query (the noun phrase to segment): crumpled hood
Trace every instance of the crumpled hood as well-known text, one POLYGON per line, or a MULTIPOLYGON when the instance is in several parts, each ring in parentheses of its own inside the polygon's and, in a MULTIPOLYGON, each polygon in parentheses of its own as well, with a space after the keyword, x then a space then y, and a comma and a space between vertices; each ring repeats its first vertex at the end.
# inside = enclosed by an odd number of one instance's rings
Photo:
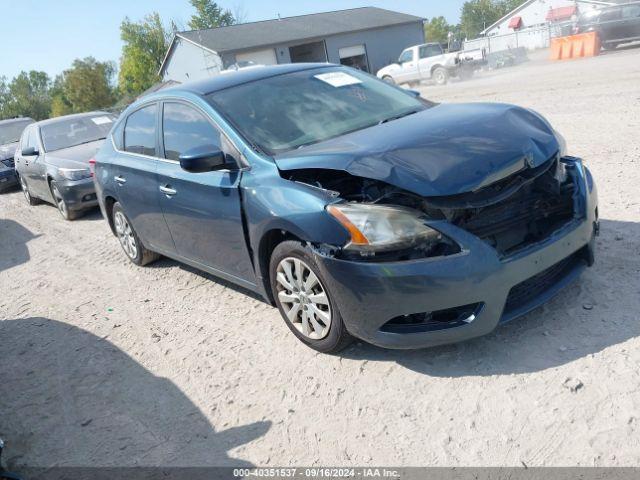
POLYGON ((423 196, 446 196, 475 191, 522 169, 539 166, 557 153, 560 147, 554 131, 547 121, 529 110, 514 105, 477 103, 473 104, 442 104, 403 118, 276 156, 275 161, 280 170, 313 169, 343 170, 355 176, 379 180, 423 196))
POLYGON ((102 145, 105 140, 98 140, 96 141, 67 148, 50 152, 46 154, 46 159, 47 163, 63 168, 75 168, 73 169, 89 168, 89 160, 93 158, 102 145))
POLYGON ((16 150, 18 146, 18 141, 13 143, 0 145, 0 161, 10 158, 13 158, 16 150))

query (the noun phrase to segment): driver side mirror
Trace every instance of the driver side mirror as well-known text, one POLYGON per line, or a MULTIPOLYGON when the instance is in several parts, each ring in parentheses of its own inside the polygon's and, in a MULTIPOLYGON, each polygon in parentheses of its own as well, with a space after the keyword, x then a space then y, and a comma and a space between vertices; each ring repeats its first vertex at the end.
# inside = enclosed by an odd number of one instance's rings
POLYGON ((39 155, 39 151, 34 147, 28 147, 26 148, 21 150, 21 154, 24 156, 34 156, 39 155))
POLYGON ((179 159, 181 168, 186 171, 193 173, 201 173, 230 168, 234 165, 226 160, 226 155, 217 147, 209 145, 194 148, 180 155, 179 159))

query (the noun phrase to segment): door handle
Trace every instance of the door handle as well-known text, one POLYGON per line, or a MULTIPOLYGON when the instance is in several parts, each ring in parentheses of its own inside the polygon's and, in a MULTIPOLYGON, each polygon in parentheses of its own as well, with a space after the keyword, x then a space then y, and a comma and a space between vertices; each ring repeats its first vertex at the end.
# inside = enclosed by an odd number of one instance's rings
POLYGON ((171 188, 168 186, 160 186, 159 189, 161 192, 168 196, 172 196, 178 193, 177 192, 176 190, 171 188))
POLYGON ((125 183, 126 183, 126 179, 124 177, 120 176, 115 176, 114 179, 117 183, 121 185, 125 183))

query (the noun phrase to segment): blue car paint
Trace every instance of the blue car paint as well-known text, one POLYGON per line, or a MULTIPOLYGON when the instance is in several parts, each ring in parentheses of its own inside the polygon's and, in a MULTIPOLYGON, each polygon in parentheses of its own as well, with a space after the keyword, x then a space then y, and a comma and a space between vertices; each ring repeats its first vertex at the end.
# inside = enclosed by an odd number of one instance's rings
POLYGON ((355 176, 379 180, 423 196, 448 196, 476 190, 523 168, 538 166, 550 159, 560 148, 552 128, 538 116, 525 109, 511 105, 478 103, 474 104, 441 104, 409 116, 387 123, 312 145, 300 151, 295 150, 276 156, 275 161, 281 170, 316 168, 343 170, 355 176))
POLYGON ((576 166, 578 194, 583 209, 580 216, 541 242, 506 260, 500 258, 495 250, 471 234, 447 222, 431 222, 432 226, 462 245, 462 253, 446 257, 384 264, 345 261, 325 256, 317 256, 324 273, 331 281, 330 290, 341 293, 335 298, 349 331, 356 336, 371 343, 388 348, 412 348, 433 346, 455 342, 487 334, 498 325, 523 315, 547 301, 563 287, 576 278, 592 258, 595 234, 597 197, 595 186, 588 190, 585 179, 586 171, 579 159, 571 159, 576 166), (400 334, 381 332, 380 327, 394 317, 460 306, 477 302, 483 304, 483 308, 472 323, 454 328, 424 333, 400 334), (561 280, 527 304, 503 317, 503 312, 508 293, 512 287, 583 249, 582 259, 561 280))
MULTIPOLYGON (((174 88, 148 96, 125 111, 111 133, 117 133, 123 118, 143 103, 167 100, 183 100, 199 108, 211 118, 239 151, 239 171, 223 172, 228 186, 237 185, 242 219, 234 212, 233 219, 246 233, 244 248, 227 252, 230 258, 243 266, 238 272, 204 258, 188 258, 177 251, 175 242, 158 246, 150 232, 139 228, 145 220, 161 231, 168 227, 162 211, 162 199, 157 189, 164 166, 156 166, 142 191, 157 192, 142 212, 130 218, 145 245, 167 256, 226 279, 257 292, 271 302, 268 284, 268 262, 260 258, 263 245, 271 232, 286 232, 308 243, 341 246, 348 242, 348 234, 324 209, 337 200, 324 190, 282 178, 281 170, 308 168, 333 169, 384 181, 416 193, 436 195, 453 195, 503 177, 527 164, 533 167, 555 155, 559 146, 548 123, 536 115, 518 107, 482 104, 434 107, 402 119, 272 158, 255 151, 202 96, 213 91, 240 83, 300 69, 328 67, 324 65, 289 65, 254 70, 174 88), (438 129, 438 121, 445 121, 447 128, 438 129), (487 119, 498 123, 492 126, 487 119)), ((488 333, 503 319, 504 300, 512 286, 579 250, 586 249, 592 256, 596 219, 597 195, 590 175, 579 160, 567 159, 579 172, 578 202, 583 206, 584 214, 540 243, 505 261, 488 245, 469 233, 447 222, 432 222, 433 226, 462 246, 462 253, 445 257, 381 264, 340 260, 314 249, 316 260, 328 280, 348 329, 355 336, 378 345, 393 348, 414 348, 458 341, 488 333), (383 323, 399 315, 453 307, 478 301, 483 305, 476 321, 461 327, 434 332, 404 335, 383 333, 378 329, 383 323)), ((107 141, 96 157, 96 186, 103 215, 107 218, 106 198, 121 200, 121 189, 113 180, 114 172, 139 160, 116 150, 113 142, 107 141)), ((573 272, 520 311, 520 315, 546 300, 580 271, 577 264, 573 272)), ((230 228, 223 219, 211 218, 209 228, 230 228)), ((129 205, 141 200, 133 196, 123 205, 129 216, 129 205)), ((195 235, 193 241, 208 242, 208 237, 195 235)), ((198 221, 189 223, 188 228, 196 229, 198 221)))

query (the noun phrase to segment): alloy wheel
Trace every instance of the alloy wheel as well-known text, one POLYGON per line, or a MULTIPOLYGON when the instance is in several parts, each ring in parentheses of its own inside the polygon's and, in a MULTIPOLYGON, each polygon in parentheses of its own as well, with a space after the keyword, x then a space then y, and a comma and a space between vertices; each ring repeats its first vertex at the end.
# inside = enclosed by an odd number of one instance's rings
POLYGON ((293 257, 289 257, 282 260, 278 265, 276 273, 276 288, 278 299, 289 321, 301 334, 310 339, 317 340, 325 338, 329 333, 332 317, 332 313, 327 291, 309 265, 300 259, 293 257))
POLYGON ((124 251, 131 259, 135 259, 137 257, 138 251, 137 243, 132 229, 128 221, 122 212, 119 211, 115 213, 114 220, 114 224, 117 236, 124 251))
POLYGON ((52 187, 52 191, 56 205, 58 209, 64 218, 67 219, 69 215, 67 206, 62 196, 59 191, 57 186, 54 184, 52 187))

